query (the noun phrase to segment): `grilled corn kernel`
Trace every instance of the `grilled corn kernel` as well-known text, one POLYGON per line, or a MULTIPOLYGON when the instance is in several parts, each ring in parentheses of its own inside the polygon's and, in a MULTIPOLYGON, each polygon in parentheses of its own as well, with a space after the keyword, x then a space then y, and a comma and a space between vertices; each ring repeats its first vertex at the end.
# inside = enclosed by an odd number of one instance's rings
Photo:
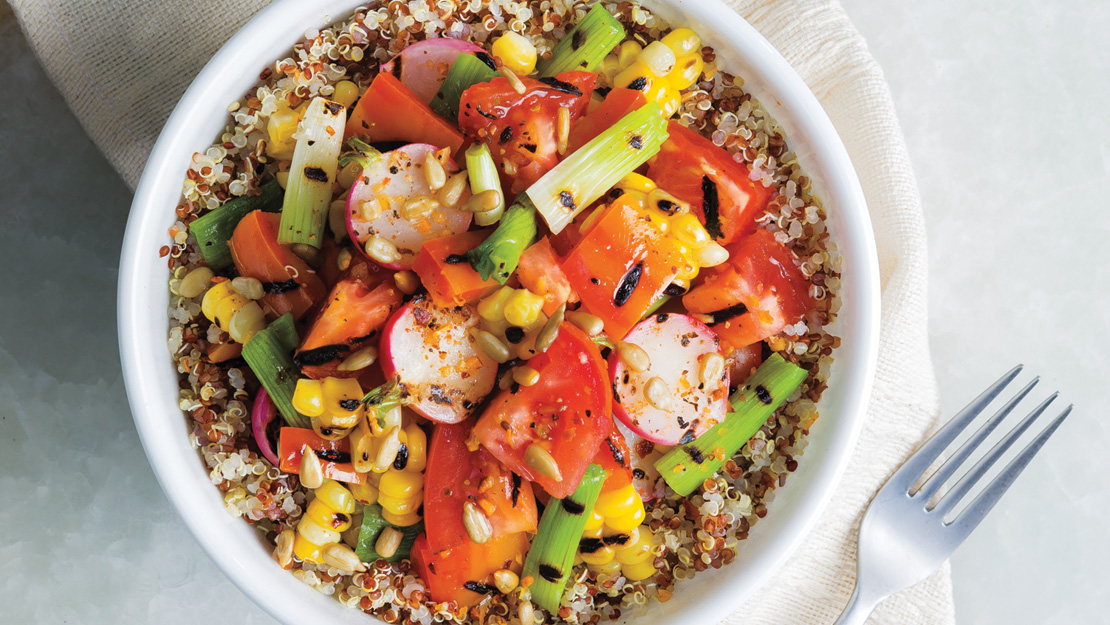
POLYGON ((633 564, 622 565, 621 570, 623 575, 631 581, 641 581, 649 578, 655 575, 656 571, 653 560, 653 558, 646 558, 640 562, 633 564))
POLYGON ((351 378, 343 378, 325 377, 322 386, 322 390, 325 403, 325 412, 330 412, 337 416, 352 416, 357 415, 361 407, 361 399, 364 393, 357 379, 351 378))
POLYGON ((701 53, 701 40, 692 30, 684 28, 672 32, 660 41, 653 42, 643 49, 633 41, 626 42, 617 50, 602 61, 600 69, 607 85, 615 87, 640 89, 649 100, 658 102, 665 116, 669 117, 677 111, 681 103, 681 91, 690 87, 697 81, 704 68, 704 63, 701 53))
MULTIPOLYGON (((379 492, 378 504, 385 510, 397 515, 403 515, 417 512, 421 503, 421 499, 419 496, 415 498, 409 497, 401 498, 391 497, 379 492)), ((418 494, 422 495, 422 491, 418 494)))
POLYGON ((224 280, 210 287, 202 299, 201 309, 204 316, 230 334, 236 342, 244 343, 265 326, 264 314, 257 303, 237 292, 230 281, 224 280))
POLYGON ((590 553, 581 552, 580 556, 585 563, 589 565, 603 565, 613 561, 615 557, 615 553, 613 547, 606 545, 590 553))
POLYGON ((266 154, 278 160, 288 160, 292 159, 294 149, 296 145, 296 140, 294 136, 301 118, 300 112, 283 103, 268 117, 266 129, 269 137, 266 147, 266 154))
POLYGON ((406 446, 408 451, 408 462, 406 466, 406 472, 412 472, 419 473, 425 470, 427 462, 427 440, 424 431, 417 425, 413 423, 404 428, 407 438, 406 446))
POLYGON ((640 174, 634 172, 627 175, 618 182, 616 187, 626 193, 631 192, 636 192, 646 194, 657 188, 654 181, 640 174))
POLYGON ((615 559, 623 565, 635 564, 643 561, 651 556, 652 540, 650 529, 641 526, 634 529, 630 534, 630 539, 626 544, 619 547, 615 552, 615 559))
POLYGON ((504 309, 504 317, 511 324, 522 327, 529 327, 538 319, 545 301, 543 297, 535 294, 526 289, 516 289, 505 302, 504 309))
POLYGON ((349 107, 353 105, 359 97, 359 90, 357 86, 354 82, 347 80, 336 83, 331 99, 345 107, 349 107))
POLYGON ((600 516, 595 510, 587 521, 585 528, 585 532, 598 531, 604 526, 604 517, 600 516))
POLYGON ((630 484, 622 488, 615 490, 601 493, 594 508, 597 514, 607 519, 632 514, 637 506, 642 507, 642 501, 633 486, 630 484))
POLYGON ((504 310, 506 301, 513 295, 514 291, 513 287, 503 287, 480 301, 478 305, 478 313, 484 320, 492 322, 500 320, 504 318, 504 310))
POLYGON ((631 514, 620 516, 606 516, 605 526, 617 532, 627 532, 642 524, 645 518, 645 512, 642 501, 637 498, 638 503, 631 514))
POLYGON ((321 381, 309 379, 298 379, 292 400, 292 404, 295 410, 308 417, 318 417, 324 412, 324 403, 322 385, 321 381))
POLYGON ((350 527, 352 522, 350 515, 334 510, 317 498, 311 502, 305 512, 305 517, 309 518, 314 522, 322 527, 328 528, 341 533, 350 527))
POLYGON ((387 522, 397 527, 406 527, 414 525, 422 519, 421 515, 415 512, 406 514, 395 514, 389 510, 383 507, 382 516, 387 522))
POLYGON ((493 42, 490 53, 504 65, 520 76, 525 76, 534 71, 537 61, 537 49, 527 38, 515 32, 509 31, 493 42))
POLYGON ((675 51, 660 41, 654 41, 646 46, 638 56, 639 60, 647 65, 654 74, 661 77, 666 76, 674 69, 677 61, 677 57, 675 51))
POLYGON ((351 494, 358 503, 362 505, 371 505, 377 502, 379 494, 378 487, 368 481, 360 484, 352 484, 349 486, 351 494))
POLYGON ((297 530, 298 534, 314 544, 320 546, 336 542, 340 539, 340 532, 331 529, 317 523, 307 516, 301 518, 297 526, 297 530))
POLYGON ((324 484, 315 490, 316 500, 321 501, 336 511, 346 514, 352 514, 356 509, 356 502, 351 492, 343 485, 333 480, 326 480, 324 484))
POLYGON ((635 61, 643 49, 641 45, 635 41, 629 40, 621 44, 616 54, 619 67, 623 68, 628 67, 631 63, 635 61))
POLYGON ((390 470, 382 475, 379 486, 380 498, 388 497, 396 499, 411 498, 413 494, 421 492, 423 484, 422 476, 419 472, 390 470))
POLYGON ((692 30, 688 28, 679 28, 674 30, 662 39, 662 43, 674 50, 675 54, 679 56, 684 56, 696 52, 700 52, 701 46, 701 41, 699 36, 692 30))
POLYGON ((298 559, 304 562, 310 562, 318 564, 322 563, 322 549, 320 545, 313 543, 305 538, 299 531, 293 541, 293 555, 298 559))

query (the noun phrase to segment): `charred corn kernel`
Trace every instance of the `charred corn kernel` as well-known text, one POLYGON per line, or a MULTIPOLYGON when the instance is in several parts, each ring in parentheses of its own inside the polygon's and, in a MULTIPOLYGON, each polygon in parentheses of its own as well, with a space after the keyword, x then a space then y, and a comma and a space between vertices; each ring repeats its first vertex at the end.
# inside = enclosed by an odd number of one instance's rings
POLYGON ((339 482, 332 480, 326 480, 324 484, 315 490, 316 499, 313 501, 320 501, 335 511, 346 514, 352 514, 356 509, 356 502, 354 497, 348 489, 339 482))
POLYGON ((697 34, 685 27, 671 32, 660 41, 656 41, 643 48, 634 41, 627 41, 603 60, 599 68, 603 86, 638 89, 643 92, 649 101, 658 101, 665 117, 669 117, 677 111, 681 103, 680 92, 694 84, 704 69, 704 61, 701 55, 701 41, 697 34))
POLYGON ((390 470, 382 475, 379 487, 380 496, 381 500, 387 497, 397 499, 411 498, 413 494, 422 491, 422 475, 417 472, 390 470))
POLYGON ((359 97, 359 90, 357 86, 354 82, 347 80, 336 83, 331 99, 345 107, 349 107, 355 103, 359 97))
POLYGON ((343 438, 356 426, 363 413, 362 405, 360 401, 363 394, 361 387, 356 379, 327 377, 322 380, 299 379, 297 383, 292 400, 294 407, 312 420, 313 429, 324 438, 332 439, 343 438))
POLYGON ((613 561, 615 557, 614 549, 611 546, 605 545, 591 552, 580 552, 580 556, 587 565, 603 565, 613 561))
POLYGON ((278 160, 288 160, 292 159, 294 149, 296 145, 296 140, 294 136, 301 118, 303 109, 294 109, 283 103, 279 103, 277 109, 269 116, 266 128, 269 140, 266 146, 266 154, 278 160))
POLYGON ((238 343, 245 343, 266 325, 264 314, 258 304, 235 290, 231 281, 225 280, 210 287, 202 299, 201 309, 204 316, 230 335, 238 343))
POLYGON ((310 562, 318 564, 322 564, 322 547, 308 540, 298 531, 293 543, 293 555, 298 559, 304 562, 310 562))
POLYGON ((514 294, 514 288, 505 286, 492 294, 481 300, 478 305, 478 313, 484 320, 492 322, 500 320, 504 318, 504 310, 506 302, 514 294))
POLYGON ((328 506, 317 498, 311 502, 305 512, 305 517, 309 518, 318 525, 328 528, 341 533, 350 527, 352 521, 350 515, 345 513, 340 512, 328 506))
POLYGON ((406 472, 411 472, 416 473, 425 471, 427 460, 427 440, 424 431, 417 425, 413 423, 404 428, 407 438, 406 446, 408 453, 408 462, 406 468, 406 472))
POLYGON ((354 499, 361 505, 371 505, 377 502, 379 494, 378 487, 374 484, 369 483, 369 480, 359 484, 351 484, 349 488, 354 499))
POLYGON ((606 524, 612 526, 611 521, 616 518, 633 515, 637 509, 643 510, 643 503, 633 486, 630 484, 622 488, 607 492, 603 492, 598 499, 594 509, 597 514, 605 518, 606 524))
POLYGON ((340 538, 340 532, 331 529, 314 521, 309 516, 304 516, 298 524, 297 529, 298 534, 313 544, 320 546, 337 542, 340 538))
POLYGON ((543 297, 535 294, 526 289, 516 289, 506 301, 504 307, 504 317, 511 324, 522 327, 529 327, 538 319, 545 301, 543 297))
POLYGON ((389 510, 383 507, 382 517, 393 526, 400 527, 406 527, 414 525, 423 518, 419 513, 414 512, 406 514, 395 514, 389 510))
POLYGON ((520 76, 526 76, 534 71, 537 63, 537 49, 527 38, 513 31, 508 31, 496 40, 491 46, 491 54, 505 66, 509 67, 514 73, 520 76))

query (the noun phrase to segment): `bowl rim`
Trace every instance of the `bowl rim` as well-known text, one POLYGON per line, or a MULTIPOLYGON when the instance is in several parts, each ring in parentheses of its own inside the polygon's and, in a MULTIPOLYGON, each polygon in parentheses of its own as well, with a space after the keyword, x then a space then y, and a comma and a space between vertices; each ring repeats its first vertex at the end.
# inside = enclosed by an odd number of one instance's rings
MULTIPOLYGON (((368 616, 309 589, 290 574, 273 565, 254 528, 225 512, 222 500, 186 436, 186 422, 175 401, 167 402, 165 376, 178 377, 164 351, 168 321, 166 309, 168 269, 152 261, 165 241, 166 224, 174 222, 169 207, 177 204, 184 171, 193 152, 212 141, 194 129, 212 126, 215 95, 272 62, 291 44, 314 23, 332 23, 334 15, 344 17, 362 3, 352 0, 327 0, 317 3, 277 0, 257 13, 209 60, 178 102, 155 143, 135 193, 123 240, 117 294, 119 347, 128 400, 145 453, 164 492, 201 547, 235 585, 274 618, 285 623, 317 622, 366 623, 368 616)), ((790 517, 777 519, 769 544, 744 563, 745 574, 734 583, 707 584, 697 594, 707 599, 665 611, 681 610, 682 617, 719 621, 770 578, 794 552, 812 529, 844 472, 864 422, 877 364, 880 310, 879 273, 876 246, 863 192, 845 147, 823 108, 793 68, 759 32, 720 0, 645 0, 644 5, 714 22, 709 29, 728 34, 728 50, 753 65, 780 106, 795 111, 796 125, 787 135, 805 134, 815 145, 814 155, 829 171, 822 196, 847 215, 835 236, 841 252, 855 261, 843 268, 842 277, 851 276, 851 298, 846 287, 843 304, 853 312, 854 342, 839 349, 833 375, 838 376, 841 358, 847 359, 845 375, 856 383, 842 389, 842 418, 833 423, 820 468, 790 517)), ((735 572, 736 563, 723 571, 735 572)))

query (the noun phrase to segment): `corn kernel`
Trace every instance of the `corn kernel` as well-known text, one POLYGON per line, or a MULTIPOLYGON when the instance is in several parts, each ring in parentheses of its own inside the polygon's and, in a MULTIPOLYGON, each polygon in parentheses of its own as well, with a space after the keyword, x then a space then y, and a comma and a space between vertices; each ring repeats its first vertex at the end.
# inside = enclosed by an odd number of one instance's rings
POLYGON ((625 192, 638 192, 646 195, 656 188, 654 181, 638 173, 632 172, 624 177, 615 186, 625 192))
POLYGON ((403 471, 390 470, 382 475, 379 487, 380 498, 387 498, 400 499, 411 498, 414 493, 422 492, 423 479, 421 473, 407 470, 403 471))
POLYGON ((383 510, 391 512, 397 515, 415 514, 418 510, 421 502, 421 498, 403 498, 391 497, 379 491, 378 504, 382 506, 383 510))
POLYGON ((504 307, 504 317, 511 324, 522 327, 529 327, 538 319, 545 301, 543 297, 532 293, 526 289, 516 289, 506 301, 504 307))
POLYGON ((293 554, 300 560, 304 562, 310 562, 318 564, 322 563, 322 549, 320 545, 315 544, 308 540, 298 532, 293 543, 293 554))
POLYGON ((617 60, 620 67, 625 68, 634 62, 643 49, 638 42, 630 40, 621 44, 617 53, 617 60))
POLYGON ((400 527, 405 527, 413 525, 421 520, 421 515, 414 512, 405 514, 395 514, 387 509, 383 508, 382 517, 393 526, 400 527))
POLYGON ((676 56, 684 56, 696 52, 700 53, 701 45, 700 37, 692 30, 688 28, 679 28, 674 30, 663 38, 661 42, 673 50, 676 56))
POLYGON ((514 288, 505 286, 494 293, 481 300, 478 305, 478 313, 484 320, 492 322, 500 320, 504 318, 504 309, 506 301, 514 294, 514 288))
POLYGON ((330 507, 318 498, 311 502, 305 512, 305 517, 309 518, 314 522, 322 527, 328 528, 341 533, 350 527, 352 523, 351 518, 349 514, 340 512, 330 507))
POLYGON ((675 52, 668 46, 659 41, 654 41, 642 50, 637 59, 644 63, 652 72, 656 76, 661 77, 665 77, 674 69, 677 59, 675 52))
POLYGON ((333 480, 326 480, 324 484, 315 490, 316 499, 321 501, 336 511, 346 514, 350 514, 354 512, 356 508, 356 503, 350 491, 340 483, 333 480))
POLYGON ((325 410, 336 415, 351 416, 355 415, 361 407, 360 401, 363 396, 363 391, 357 379, 351 378, 342 378, 326 377, 323 381, 322 390, 325 401, 325 410), (353 404, 355 408, 350 409, 353 404))
POLYGON ((519 76, 526 76, 534 71, 537 63, 537 49, 527 38, 513 31, 508 31, 496 40, 491 47, 491 54, 514 73, 519 76))
POLYGON ((324 545, 336 542, 340 539, 340 533, 317 523, 306 516, 301 519, 297 526, 297 530, 298 534, 310 542, 316 545, 324 545))
POLYGON ((359 504, 366 505, 371 505, 376 503, 379 495, 378 487, 366 481, 358 484, 352 484, 349 486, 351 494, 359 504))
POLYGON ((642 501, 637 496, 636 505, 631 514, 620 516, 606 516, 605 526, 617 532, 627 532, 642 524, 645 518, 645 512, 642 501))
POLYGON ((614 560, 615 554, 613 547, 606 545, 591 553, 580 553, 580 556, 585 563, 589 565, 604 565, 614 560))
POLYGON ((600 516, 595 510, 587 521, 584 534, 593 531, 599 531, 602 527, 604 523, 604 517, 600 516))
POLYGON ((309 379, 298 379, 292 399, 293 408, 298 412, 309 417, 319 417, 325 410, 324 403, 323 386, 321 381, 309 379))
POLYGON ((354 104, 359 99, 359 90, 357 86, 353 81, 345 80, 336 84, 332 96, 332 100, 348 108, 354 104))
POLYGON ((406 466, 406 472, 413 472, 418 473, 425 470, 427 462, 427 440, 424 431, 414 423, 405 427, 404 431, 407 436, 406 446, 408 451, 408 462, 406 466))
POLYGON ((639 563, 623 565, 621 568, 622 574, 629 580, 634 582, 644 580, 655 575, 656 571, 652 558, 646 558, 639 563))

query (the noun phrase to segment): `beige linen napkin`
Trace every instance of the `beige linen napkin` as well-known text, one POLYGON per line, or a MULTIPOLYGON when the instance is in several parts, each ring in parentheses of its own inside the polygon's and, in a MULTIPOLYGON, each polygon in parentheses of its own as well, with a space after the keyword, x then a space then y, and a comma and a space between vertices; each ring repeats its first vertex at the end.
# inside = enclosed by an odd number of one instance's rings
MULTIPOLYGON (((728 0, 733 7, 771 41, 815 92, 848 148, 866 195, 877 240, 882 284, 882 325, 878 372, 864 430, 849 468, 815 530, 769 585, 725 622, 765 625, 832 623, 849 596, 854 582, 856 529, 860 516, 873 493, 933 427, 939 405, 928 350, 926 319, 926 240, 918 193, 891 98, 879 67, 836 0, 728 0)), ((84 127, 131 187, 137 183, 148 153, 173 106, 190 81, 218 47, 268 0, 148 0, 140 6, 121 0, 10 0, 24 32, 84 127)), ((884 602, 869 622, 883 625, 949 624, 955 622, 948 566, 925 582, 884 602)))

